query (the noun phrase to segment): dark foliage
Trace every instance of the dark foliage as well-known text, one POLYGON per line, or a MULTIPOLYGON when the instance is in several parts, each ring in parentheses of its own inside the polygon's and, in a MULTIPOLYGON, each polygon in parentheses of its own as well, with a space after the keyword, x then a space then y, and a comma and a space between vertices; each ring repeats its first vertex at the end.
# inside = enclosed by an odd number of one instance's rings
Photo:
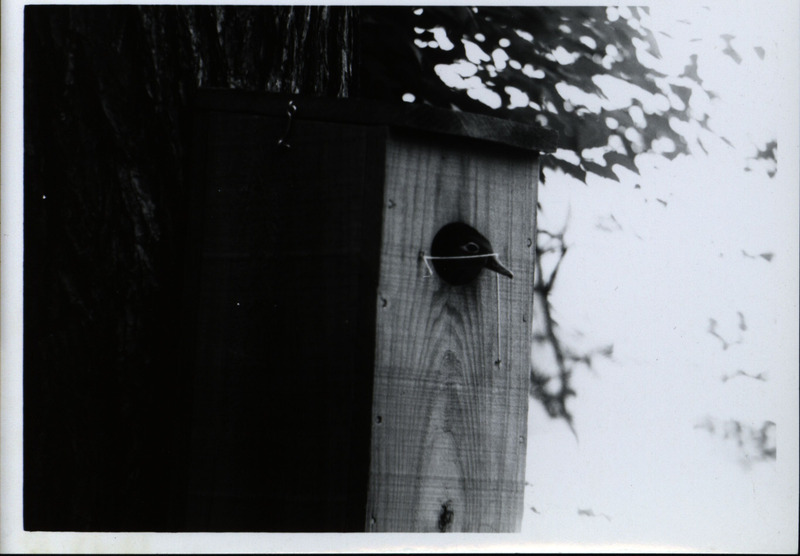
POLYGON ((686 103, 693 90, 671 82, 639 60, 642 53, 658 58, 660 54, 654 35, 641 24, 642 9, 630 8, 630 16, 611 18, 606 7, 459 7, 427 6, 420 8, 370 8, 362 11, 365 52, 381 52, 394 61, 391 65, 374 58, 364 60, 361 76, 364 93, 398 99, 409 92, 417 102, 536 122, 559 132, 559 148, 573 151, 582 159, 576 164, 554 156, 543 159, 546 167, 557 168, 583 181, 588 172, 616 180, 615 164, 636 172, 635 154, 652 149, 654 140, 670 139, 675 146, 669 157, 689 151, 685 138, 670 126, 670 118, 687 121, 695 117, 686 103), (610 76, 632 86, 646 97, 657 97, 657 110, 634 97, 631 105, 620 108, 597 108, 571 100, 564 87, 572 88, 598 101, 606 98, 597 78, 610 76), (443 86, 437 70, 460 61, 463 74, 473 79, 471 87, 488 90, 498 103, 492 107, 478 99, 474 89, 443 86), (605 148, 602 164, 584 155, 585 149, 605 148), (640 107, 643 121, 634 121, 630 107, 640 107), (524 106, 513 103, 512 94, 528 96, 524 106), (683 100, 683 107, 667 98, 674 95, 683 100), (617 146, 609 147, 612 136, 617 146))

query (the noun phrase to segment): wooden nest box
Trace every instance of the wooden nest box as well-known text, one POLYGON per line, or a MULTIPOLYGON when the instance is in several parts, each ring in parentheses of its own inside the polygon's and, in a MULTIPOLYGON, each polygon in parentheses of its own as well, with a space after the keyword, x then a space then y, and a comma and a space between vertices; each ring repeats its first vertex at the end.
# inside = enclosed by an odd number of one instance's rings
POLYGON ((387 105, 354 100, 318 99, 211 90, 199 94, 195 115, 193 200, 187 260, 186 344, 194 371, 191 452, 187 482, 187 529, 218 531, 305 531, 498 532, 518 530, 522 518, 533 301, 536 199, 540 152, 555 150, 555 133, 521 123, 409 104, 387 105), (489 239, 497 260, 514 273, 513 279, 485 269, 467 283, 452 286, 430 264, 431 245, 438 231, 453 221, 467 224, 489 239))

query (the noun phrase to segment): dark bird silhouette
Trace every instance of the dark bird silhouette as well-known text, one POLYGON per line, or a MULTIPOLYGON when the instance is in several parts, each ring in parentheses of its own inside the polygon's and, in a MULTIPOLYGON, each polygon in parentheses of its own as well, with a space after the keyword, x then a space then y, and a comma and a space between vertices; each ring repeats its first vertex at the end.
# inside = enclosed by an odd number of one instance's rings
POLYGON ((488 239, 479 232, 467 224, 459 222, 455 222, 446 225, 439 230, 433 240, 431 247, 431 260, 434 268, 443 280, 453 285, 462 285, 470 282, 478 277, 483 267, 513 279, 513 273, 499 262, 498 258, 488 239))

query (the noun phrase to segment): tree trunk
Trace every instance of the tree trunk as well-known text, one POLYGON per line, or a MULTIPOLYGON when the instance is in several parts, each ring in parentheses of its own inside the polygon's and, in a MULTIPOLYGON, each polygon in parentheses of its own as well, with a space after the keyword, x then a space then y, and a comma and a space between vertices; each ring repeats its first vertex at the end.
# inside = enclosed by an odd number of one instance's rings
POLYGON ((178 328, 188 191, 192 188, 187 168, 191 101, 197 87, 219 87, 348 97, 353 87, 355 7, 26 6, 25 17, 25 170, 24 525, 28 530, 180 530, 182 526, 191 393, 187 391, 189 369, 182 365, 178 328))

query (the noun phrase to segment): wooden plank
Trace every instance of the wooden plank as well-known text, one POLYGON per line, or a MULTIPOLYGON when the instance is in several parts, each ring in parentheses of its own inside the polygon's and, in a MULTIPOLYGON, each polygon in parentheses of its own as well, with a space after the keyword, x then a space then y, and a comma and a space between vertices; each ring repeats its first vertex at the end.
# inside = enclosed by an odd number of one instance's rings
POLYGON ((299 119, 354 124, 381 125, 476 139, 537 152, 555 152, 557 145, 558 132, 541 127, 533 117, 524 122, 505 119, 484 115, 437 108, 422 104, 400 102, 396 103, 367 99, 351 99, 316 97, 243 91, 233 91, 226 89, 204 89, 198 92, 197 103, 199 107, 210 106, 215 107, 226 106, 228 110, 285 118, 289 100, 296 105, 295 119, 299 119))
POLYGON ((373 396, 371 462, 366 524, 367 531, 415 531, 505 532, 519 530, 522 515, 529 375, 530 325, 533 296, 537 154, 486 144, 393 132, 387 151, 380 278, 377 295, 376 354, 373 396), (516 274, 513 280, 500 276, 499 289, 495 274, 485 270, 473 284, 452 287, 435 276, 428 278, 419 251, 428 250, 438 228, 453 220, 471 224, 489 238, 502 261, 516 274))
POLYGON ((200 114, 198 176, 202 222, 197 227, 198 252, 190 263, 195 295, 190 316, 194 398, 190 462, 188 466, 186 530, 273 532, 362 531, 367 488, 375 311, 383 172, 383 131, 373 127, 297 121, 292 125, 289 150, 276 146, 286 130, 286 119, 218 110, 200 114))

